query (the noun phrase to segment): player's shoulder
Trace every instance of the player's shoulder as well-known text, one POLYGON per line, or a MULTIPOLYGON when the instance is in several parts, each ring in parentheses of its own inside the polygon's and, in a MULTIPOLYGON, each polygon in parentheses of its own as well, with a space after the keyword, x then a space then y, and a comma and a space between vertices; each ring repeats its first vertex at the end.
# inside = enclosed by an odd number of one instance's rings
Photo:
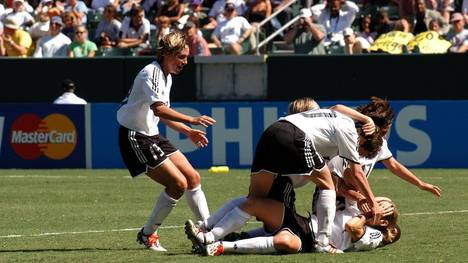
POLYGON ((158 76, 163 73, 161 67, 157 61, 153 61, 152 63, 148 64, 140 71, 140 75, 150 76, 155 77, 153 76, 158 76))

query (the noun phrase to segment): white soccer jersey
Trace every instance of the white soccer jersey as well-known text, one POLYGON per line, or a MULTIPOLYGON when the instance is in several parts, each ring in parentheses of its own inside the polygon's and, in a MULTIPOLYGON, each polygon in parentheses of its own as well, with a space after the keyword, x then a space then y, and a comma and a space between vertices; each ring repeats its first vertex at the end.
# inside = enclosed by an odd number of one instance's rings
POLYGON ((288 121, 303 131, 312 141, 317 152, 321 154, 326 159, 330 159, 338 155, 354 162, 359 163, 359 155, 357 150, 358 146, 358 136, 354 122, 351 118, 332 110, 326 109, 317 109, 286 116, 279 119, 288 121))
MULTIPOLYGON (((366 175, 366 177, 369 177, 376 163, 381 161, 386 160, 392 157, 392 154, 388 147, 387 140, 383 139, 382 147, 378 153, 374 158, 369 159, 364 157, 360 157, 360 162, 363 171, 366 175)), ((333 172, 340 177, 342 177, 344 171, 348 166, 347 161, 341 157, 337 156, 328 162, 328 166, 331 172, 333 172)))
MULTIPOLYGON (((330 240, 337 248, 343 251, 362 251, 374 249, 380 246, 382 242, 383 238, 382 233, 378 230, 368 226, 364 226, 365 228, 365 232, 363 236, 358 240, 352 243, 350 234, 347 232, 345 226, 347 222, 357 215, 353 210, 346 209, 342 211, 337 211, 335 216, 334 223, 332 229, 332 234, 330 240)), ((317 237, 317 219, 314 214, 311 219, 314 232, 317 237)))
POLYGON ((165 77, 160 65, 155 60, 154 62, 146 66, 139 72, 134 81, 132 88, 129 92, 129 94, 122 104, 117 113, 117 119, 120 125, 148 136, 159 134, 158 124, 159 122, 159 117, 155 116, 154 113, 150 107, 154 102, 162 102, 168 107, 170 107, 170 91, 172 83, 172 79, 170 74, 165 77))

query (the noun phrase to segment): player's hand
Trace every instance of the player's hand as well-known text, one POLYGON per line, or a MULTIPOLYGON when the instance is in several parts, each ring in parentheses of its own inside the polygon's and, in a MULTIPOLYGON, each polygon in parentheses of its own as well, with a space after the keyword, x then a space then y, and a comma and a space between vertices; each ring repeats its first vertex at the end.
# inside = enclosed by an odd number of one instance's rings
POLYGON ((388 216, 392 214, 395 210, 393 203, 388 202, 384 200, 381 200, 377 202, 382 209, 382 213, 383 211, 382 217, 388 216))
POLYGON ((206 127, 207 127, 217 122, 212 118, 208 116, 204 115, 201 115, 203 116, 193 118, 190 124, 196 125, 200 125, 206 127))
POLYGON ((435 195, 435 196, 440 197, 442 193, 440 188, 437 186, 426 183, 422 183, 419 187, 422 191, 423 190, 430 192, 435 195))
POLYGON ((207 146, 209 141, 208 140, 206 137, 206 132, 200 130, 194 129, 193 129, 189 132, 188 136, 191 141, 199 148, 203 148, 207 146))
POLYGON ((383 210, 379 204, 375 202, 371 208, 372 216, 373 214, 372 220, 374 225, 377 225, 380 221, 380 220, 383 216, 383 210))
POLYGON ((371 209, 368 203, 367 204, 367 199, 363 198, 365 199, 360 199, 357 203, 359 209, 366 217, 370 217, 372 213, 371 209))
POLYGON ((373 120, 371 119, 373 118, 368 117, 367 120, 362 127, 363 131, 365 135, 371 135, 375 132, 376 128, 373 120))

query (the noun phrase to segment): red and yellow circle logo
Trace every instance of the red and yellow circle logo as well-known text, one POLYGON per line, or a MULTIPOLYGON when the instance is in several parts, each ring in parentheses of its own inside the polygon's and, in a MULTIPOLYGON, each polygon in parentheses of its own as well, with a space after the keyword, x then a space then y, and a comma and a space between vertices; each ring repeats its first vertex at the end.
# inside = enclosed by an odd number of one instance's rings
POLYGON ((10 138, 11 145, 15 152, 22 158, 26 160, 33 160, 38 158, 43 155, 54 160, 62 160, 69 156, 75 148, 77 141, 77 134, 75 125, 68 117, 62 114, 53 113, 42 119, 37 114, 25 114, 18 117, 13 123, 11 127, 10 138))

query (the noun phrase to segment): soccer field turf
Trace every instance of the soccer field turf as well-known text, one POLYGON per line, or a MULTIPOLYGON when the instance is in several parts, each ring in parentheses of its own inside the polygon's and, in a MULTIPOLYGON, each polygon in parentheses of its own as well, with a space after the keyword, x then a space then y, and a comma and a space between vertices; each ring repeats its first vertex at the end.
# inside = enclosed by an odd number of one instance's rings
MULTIPOLYGON (((145 222, 162 187, 150 181, 145 175, 131 180, 126 170, 0 170, 0 262, 176 262, 199 262, 203 260, 237 262, 402 262, 467 262, 468 252, 468 191, 468 170, 450 169, 414 169, 415 174, 427 182, 440 186, 443 191, 442 197, 438 198, 403 181, 385 170, 375 170, 370 179, 375 195, 390 197, 395 201, 401 214, 399 222, 403 233, 400 241, 392 245, 369 252, 360 252, 335 255, 315 254, 281 255, 225 255, 213 258, 207 258, 191 254, 191 243, 187 240, 182 226, 186 219, 193 217, 183 196, 160 230, 162 245, 168 249, 168 253, 157 253, 143 249, 135 240, 137 231, 145 222)), ((249 181, 249 170, 232 170, 228 173, 211 174, 204 170, 200 170, 203 186, 211 211, 215 211, 228 199, 246 194, 249 181)), ((310 201, 314 186, 308 185, 297 190, 297 208, 302 215, 310 208, 310 201)), ((252 219, 245 229, 259 227, 259 223, 252 219)))

